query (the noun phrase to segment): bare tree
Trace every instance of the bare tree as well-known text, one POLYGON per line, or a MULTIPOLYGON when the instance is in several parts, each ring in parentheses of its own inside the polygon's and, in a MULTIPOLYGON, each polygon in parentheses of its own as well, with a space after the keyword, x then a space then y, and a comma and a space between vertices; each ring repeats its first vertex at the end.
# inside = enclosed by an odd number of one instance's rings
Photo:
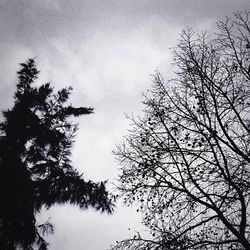
POLYGON ((183 31, 177 47, 173 50, 176 69, 176 78, 166 83, 160 73, 155 74, 153 87, 145 96, 143 117, 131 118, 132 125, 129 135, 124 138, 124 142, 116 149, 115 153, 122 166, 122 171, 119 188, 123 195, 125 203, 139 202, 144 224, 149 228, 152 235, 151 239, 144 239, 138 234, 133 239, 129 239, 119 242, 111 249, 246 249, 250 249, 250 216, 249 211, 250 185, 250 32, 250 12, 234 12, 234 18, 218 22, 217 26, 218 30, 215 38, 211 39, 204 33, 197 35, 190 29, 183 31))

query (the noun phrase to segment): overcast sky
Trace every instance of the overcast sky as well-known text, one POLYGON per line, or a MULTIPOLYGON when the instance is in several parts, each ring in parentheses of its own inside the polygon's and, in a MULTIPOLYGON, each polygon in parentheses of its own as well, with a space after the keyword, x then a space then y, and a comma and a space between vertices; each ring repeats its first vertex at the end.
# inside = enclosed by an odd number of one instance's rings
MULTIPOLYGON (((200 31, 205 29, 212 33, 215 29, 216 20, 222 19, 226 15, 231 16, 233 11, 239 10, 250 9, 250 0, 113 0, 0 0, 0 110, 5 109, 11 105, 16 82, 16 72, 18 68, 18 63, 24 62, 31 57, 36 57, 37 64, 41 72, 39 82, 51 81, 57 88, 71 85, 75 88, 71 100, 75 106, 91 106, 95 108, 95 115, 80 117, 78 134, 73 152, 73 164, 79 171, 84 173, 85 178, 97 181, 109 179, 112 183, 119 174, 119 166, 111 152, 120 141, 129 127, 129 123, 124 114, 139 114, 142 107, 140 94, 151 86, 151 75, 156 70, 161 71, 166 78, 171 74, 171 52, 169 48, 175 46, 180 32, 188 26, 200 31)), ((127 208, 118 204, 115 214, 111 216, 92 211, 81 211, 77 208, 68 206, 54 208, 43 214, 41 220, 47 220, 49 216, 56 227, 54 236, 49 237, 50 250, 104 250, 116 241, 129 236, 135 230, 142 230, 139 215, 135 212, 135 208, 127 208)))

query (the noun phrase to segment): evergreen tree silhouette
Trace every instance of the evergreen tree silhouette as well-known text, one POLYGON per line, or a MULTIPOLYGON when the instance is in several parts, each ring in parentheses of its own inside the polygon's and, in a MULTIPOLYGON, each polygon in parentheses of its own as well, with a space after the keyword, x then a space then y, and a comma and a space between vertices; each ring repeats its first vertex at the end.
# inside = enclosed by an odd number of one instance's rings
POLYGON ((6 250, 19 249, 32 249, 36 246, 41 250, 48 249, 48 243, 42 238, 45 232, 53 232, 53 227, 49 222, 42 225, 36 225, 36 215, 44 205, 47 209, 55 204, 61 204, 68 203, 76 205, 83 209, 90 207, 100 211, 111 213, 113 209, 113 200, 105 187, 105 182, 95 183, 91 181, 86 182, 78 172, 72 167, 70 159, 72 143, 77 129, 77 125, 69 121, 69 117, 76 117, 93 113, 93 109, 84 107, 76 108, 66 103, 73 88, 64 88, 55 93, 49 82, 37 88, 33 84, 39 73, 32 58, 25 63, 20 64, 22 68, 17 72, 19 79, 14 97, 15 103, 12 109, 3 112, 4 120, 0 125, 0 197, 1 201, 0 210, 0 249, 6 250))

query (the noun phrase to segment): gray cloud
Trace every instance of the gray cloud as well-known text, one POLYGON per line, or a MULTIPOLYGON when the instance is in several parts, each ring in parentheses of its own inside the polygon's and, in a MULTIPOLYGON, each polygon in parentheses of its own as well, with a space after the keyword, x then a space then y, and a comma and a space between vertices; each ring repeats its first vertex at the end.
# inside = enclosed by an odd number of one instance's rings
MULTIPOLYGON (((111 151, 126 133, 130 122, 124 118, 124 113, 132 113, 139 114, 142 108, 141 99, 141 93, 151 86, 151 74, 158 68, 164 75, 171 74, 171 53, 168 47, 173 47, 177 41, 178 35, 185 26, 193 26, 196 30, 206 29, 213 31, 215 27, 215 21, 227 15, 231 15, 231 11, 249 9, 249 0, 209 0, 143 0, 76 0, 72 1, 62 0, 0 0, 0 77, 1 109, 5 109, 11 105, 13 93, 16 81, 15 74, 19 62, 23 62, 29 57, 37 57, 37 62, 41 71, 40 82, 51 81, 57 88, 72 84, 75 90, 71 101, 76 105, 90 105, 95 107, 96 114, 81 118, 79 131, 74 148, 73 160, 75 167, 84 173, 86 177, 97 181, 105 179, 114 180, 118 173, 118 164, 114 161, 111 151)), ((56 225, 55 235, 50 238, 51 250, 77 250, 81 249, 96 250, 106 249, 112 242, 129 236, 128 227, 132 230, 140 229, 139 216, 131 209, 124 208, 119 205, 115 216, 100 215, 92 211, 81 212, 76 208, 66 206, 62 208, 54 208, 41 215, 41 220, 46 219, 49 215, 56 225)))
POLYGON ((55 37, 72 38, 81 37, 81 39, 87 39, 94 32, 103 29, 107 31, 112 32, 123 30, 123 32, 127 32, 134 28, 138 28, 151 18, 155 16, 172 25, 192 25, 202 22, 202 19, 222 17, 225 15, 230 15, 232 11, 245 9, 249 7, 249 2, 246 0, 240 0, 236 1, 232 0, 213 0, 209 1, 201 0, 159 0, 155 1, 149 0, 139 1, 141 0, 127 1, 122 0, 100 1, 102 0, 85 1, 75 0, 70 2, 66 0, 56 1, 47 0, 41 1, 18 0, 6 1, 1 0, 0 7, 1 14, 0 18, 1 22, 1 38, 9 42, 16 41, 36 47, 37 43, 40 44, 46 42, 49 37, 55 37))

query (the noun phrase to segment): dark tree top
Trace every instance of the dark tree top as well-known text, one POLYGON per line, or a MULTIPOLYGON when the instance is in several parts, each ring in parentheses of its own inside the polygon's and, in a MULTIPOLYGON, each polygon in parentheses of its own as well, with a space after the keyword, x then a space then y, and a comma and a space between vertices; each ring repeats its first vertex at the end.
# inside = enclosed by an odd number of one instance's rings
POLYGON ((93 108, 87 107, 76 108, 66 103, 72 91, 72 87, 62 89, 56 92, 49 82, 39 87, 34 86, 33 82, 37 79, 39 72, 32 58, 25 63, 20 64, 22 68, 17 72, 19 79, 14 97, 15 102, 13 108, 3 112, 4 120, 0 125, 0 197, 1 201, 0 212, 0 249, 10 250, 19 247, 23 249, 34 249, 31 247, 37 244, 40 250, 47 249, 48 243, 41 237, 44 232, 53 232, 53 227, 49 222, 42 225, 36 225, 36 214, 44 206, 48 208, 55 204, 61 204, 68 203, 76 205, 83 209, 91 207, 102 212, 112 213, 113 207, 113 199, 105 188, 105 182, 95 183, 91 181, 85 181, 82 176, 73 167, 70 160, 71 148, 78 126, 68 119, 70 118, 93 113, 93 108))

